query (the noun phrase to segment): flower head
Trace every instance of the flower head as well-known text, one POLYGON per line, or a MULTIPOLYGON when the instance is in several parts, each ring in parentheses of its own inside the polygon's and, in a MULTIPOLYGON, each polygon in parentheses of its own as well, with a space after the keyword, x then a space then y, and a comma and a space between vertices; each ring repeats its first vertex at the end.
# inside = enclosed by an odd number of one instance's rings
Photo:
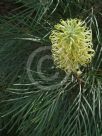
POLYGON ((52 30, 50 37, 49 37, 51 41, 52 45, 52 53, 55 65, 59 68, 63 69, 66 72, 72 73, 71 72, 77 73, 77 71, 80 71, 80 67, 82 66, 86 66, 87 64, 91 62, 92 58, 94 55, 94 51, 92 48, 92 30, 87 27, 85 22, 78 19, 67 19, 66 21, 62 20, 61 19, 60 23, 54 26, 54 30, 52 30))

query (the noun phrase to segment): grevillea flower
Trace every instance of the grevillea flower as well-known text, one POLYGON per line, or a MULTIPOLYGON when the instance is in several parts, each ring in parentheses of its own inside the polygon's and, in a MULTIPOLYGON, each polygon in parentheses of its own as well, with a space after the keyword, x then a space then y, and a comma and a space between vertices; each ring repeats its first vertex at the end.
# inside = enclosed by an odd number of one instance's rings
POLYGON ((79 73, 81 72, 80 69, 81 66, 85 66, 91 62, 92 58, 94 55, 94 51, 92 48, 92 30, 87 27, 85 22, 78 19, 67 19, 66 21, 62 20, 61 20, 59 24, 55 25, 54 28, 51 32, 50 38, 52 45, 52 54, 54 61, 55 65, 59 68, 63 69, 66 72, 72 73, 71 72, 75 73, 79 73))

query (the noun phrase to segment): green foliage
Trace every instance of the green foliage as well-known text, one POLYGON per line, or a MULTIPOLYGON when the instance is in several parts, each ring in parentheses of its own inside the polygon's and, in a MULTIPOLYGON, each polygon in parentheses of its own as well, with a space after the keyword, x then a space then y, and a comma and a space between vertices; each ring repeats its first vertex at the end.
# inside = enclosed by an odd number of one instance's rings
POLYGON ((6 15, 0 17, 0 136, 7 136, 47 136, 102 136, 102 37, 102 24, 101 26, 102 18, 102 1, 100 0, 33 0, 12 0, 11 4, 14 3, 17 7, 13 9, 6 15), (83 71, 82 77, 78 79, 72 75, 66 75, 61 69, 56 69, 53 63, 51 55, 51 44, 49 40, 49 35, 54 25, 61 19, 66 19, 69 18, 79 18, 86 21, 87 25, 92 28, 93 36, 93 43, 96 53, 92 63, 86 68, 83 71), (49 57, 48 61, 44 61, 40 70, 38 66, 40 66, 40 60, 45 56, 49 57), (29 68, 31 59, 33 59, 30 69, 29 68), (33 82, 31 79, 31 76, 28 75, 31 74, 33 78, 33 82), (57 75, 57 78, 55 77, 52 76, 57 75))

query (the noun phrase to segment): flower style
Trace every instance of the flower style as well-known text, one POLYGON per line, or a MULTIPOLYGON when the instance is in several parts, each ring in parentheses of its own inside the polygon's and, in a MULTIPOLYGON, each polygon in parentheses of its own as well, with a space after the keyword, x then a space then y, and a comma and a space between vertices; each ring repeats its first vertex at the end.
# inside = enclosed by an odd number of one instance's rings
POLYGON ((54 30, 51 31, 50 39, 52 44, 52 54, 54 61, 55 65, 59 68, 64 70, 65 72, 72 73, 70 72, 77 73, 81 73, 80 68, 81 66, 85 66, 91 62, 92 58, 93 57, 95 52, 92 48, 92 30, 87 27, 85 22, 78 19, 67 19, 66 21, 62 20, 61 19, 60 23, 54 26, 54 30))

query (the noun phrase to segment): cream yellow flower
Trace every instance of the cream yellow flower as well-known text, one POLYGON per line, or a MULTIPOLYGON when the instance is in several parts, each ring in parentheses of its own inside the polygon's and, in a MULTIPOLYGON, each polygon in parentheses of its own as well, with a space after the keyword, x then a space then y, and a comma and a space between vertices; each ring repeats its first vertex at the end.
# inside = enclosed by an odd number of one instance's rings
POLYGON ((78 19, 67 19, 66 21, 62 20, 61 19, 60 23, 54 26, 54 30, 52 30, 50 37, 49 37, 51 41, 52 45, 52 53, 55 65, 59 68, 63 69, 65 72, 69 72, 69 73, 73 72, 76 73, 81 70, 80 69, 81 66, 85 66, 89 63, 91 62, 92 58, 94 55, 94 51, 92 48, 92 30, 87 27, 85 22, 78 19))

